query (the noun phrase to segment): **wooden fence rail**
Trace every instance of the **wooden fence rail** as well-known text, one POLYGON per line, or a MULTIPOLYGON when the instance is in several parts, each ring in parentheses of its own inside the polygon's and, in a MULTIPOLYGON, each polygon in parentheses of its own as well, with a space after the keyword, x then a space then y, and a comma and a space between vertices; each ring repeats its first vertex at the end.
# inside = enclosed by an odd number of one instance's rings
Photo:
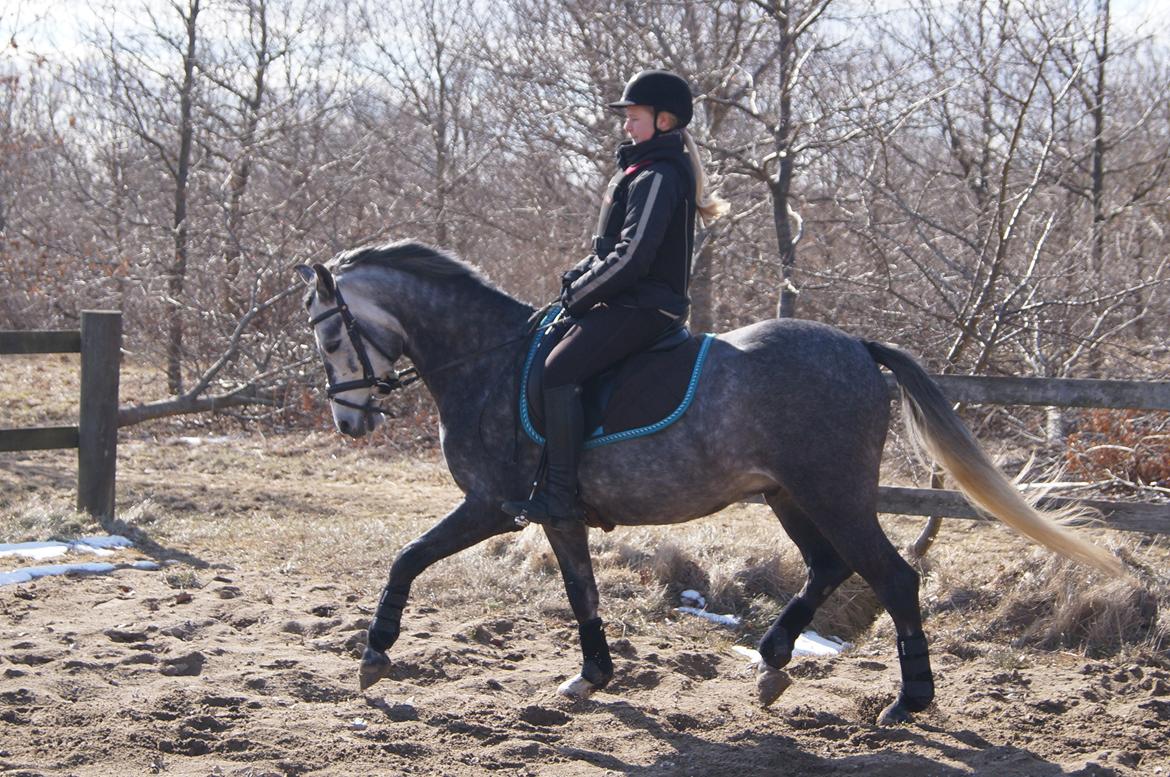
MULTIPOLYGON (((0 429, 0 452, 39 449, 77 448, 79 452, 78 507, 98 517, 112 517, 114 508, 117 432, 119 368, 122 324, 120 312, 84 311, 79 331, 0 331, 0 354, 81 353, 81 400, 78 426, 25 429, 0 429)), ((1129 381, 933 375, 950 401, 978 404, 1029 405, 1170 411, 1170 381, 1129 381)), ((879 510, 890 513, 971 519, 981 517, 956 491, 884 486, 880 487, 879 510)), ((1098 509, 1109 526, 1119 529, 1170 534, 1170 504, 1130 503, 1050 497, 1045 502, 1057 506, 1073 501, 1098 509)), ((897 385, 892 376, 886 376, 892 388, 897 385)))
MULTIPOLYGON (((950 401, 972 404, 1029 405, 1068 407, 1170 411, 1170 381, 1134 381, 931 375, 950 401)), ((879 490, 879 510, 883 513, 976 519, 981 517, 957 491, 938 489, 882 486, 879 490)), ((1049 497, 1042 504, 1060 506, 1074 502, 1096 508, 1110 528, 1155 533, 1170 534, 1170 504, 1140 503, 1049 497)), ((889 374, 886 379, 892 388, 898 384, 889 374)))
POLYGON ((10 429, 0 429, 0 452, 70 448, 78 449, 78 508, 100 519, 111 519, 114 514, 117 444, 117 423, 122 327, 121 313, 114 311, 82 311, 80 330, 60 331, 0 331, 0 354, 80 353, 81 382, 78 426, 10 429))
MULTIPOLYGON (((939 489, 882 486, 879 490, 879 511, 894 514, 944 517, 967 519, 983 518, 958 491, 939 489)), ((1130 503, 1102 500, 1047 496, 1039 501, 1040 507, 1057 508, 1077 504, 1093 508, 1099 512, 1109 528, 1150 533, 1170 533, 1170 504, 1130 503)))
MULTIPOLYGON (((952 403, 1019 405, 1170 411, 1170 381, 1137 381, 973 376, 956 375, 931 375, 952 403)), ((892 375, 887 375, 887 381, 891 388, 898 386, 892 375)))

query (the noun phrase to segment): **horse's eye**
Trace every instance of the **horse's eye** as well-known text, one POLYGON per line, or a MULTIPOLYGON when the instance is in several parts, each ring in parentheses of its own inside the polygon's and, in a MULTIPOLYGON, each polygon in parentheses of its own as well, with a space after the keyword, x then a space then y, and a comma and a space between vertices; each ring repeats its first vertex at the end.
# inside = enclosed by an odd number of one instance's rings
POLYGON ((327 342, 323 345, 323 349, 327 354, 331 354, 338 350, 341 344, 341 340, 332 340, 327 342))

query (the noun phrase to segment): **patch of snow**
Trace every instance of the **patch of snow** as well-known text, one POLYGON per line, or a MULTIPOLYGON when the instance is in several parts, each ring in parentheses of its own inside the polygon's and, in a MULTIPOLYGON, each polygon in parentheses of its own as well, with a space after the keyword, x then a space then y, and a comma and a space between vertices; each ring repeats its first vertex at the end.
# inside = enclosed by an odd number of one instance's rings
MULTIPOLYGON (((59 557, 71 551, 89 553, 102 557, 113 555, 119 549, 133 547, 133 543, 127 538, 119 535, 85 537, 69 542, 36 542, 0 544, 0 556, 17 556, 39 560, 59 557)), ((101 574, 113 571, 117 568, 114 564, 103 562, 85 562, 22 568, 5 572, 0 571, 0 586, 12 584, 26 583, 38 578, 73 573, 101 574)), ((124 566, 141 570, 158 570, 161 566, 157 562, 142 560, 124 566)))
POLYGON ((0 556, 18 556, 40 560, 59 557, 70 551, 91 553, 100 556, 108 556, 118 549, 132 547, 132 542, 124 536, 112 535, 110 536, 90 536, 67 542, 52 541, 0 544, 0 556))
POLYGON ((731 646, 733 651, 747 658, 752 666, 763 663, 762 655, 755 649, 740 645, 731 646))
MULTIPOLYGON (((814 631, 803 632, 796 640, 792 656, 807 656, 824 657, 838 655, 854 646, 849 643, 834 637, 823 637, 814 631)), ((733 645, 732 650, 738 654, 747 658, 752 665, 762 664, 763 659, 760 653, 755 649, 740 645, 733 645)))
POLYGON ((675 611, 693 615, 706 619, 718 625, 734 628, 738 627, 741 622, 738 616, 729 614, 723 615, 708 612, 708 610, 684 606, 675 608, 675 611))
POLYGON ((133 543, 126 537, 119 535, 109 535, 107 536, 93 536, 81 538, 75 542, 81 544, 94 548, 111 549, 132 547, 133 543))
POLYGON ((90 562, 86 563, 63 564, 37 567, 29 567, 10 572, 0 573, 0 585, 28 582, 37 578, 75 573, 99 574, 114 571, 115 565, 103 562, 90 562))
POLYGON ((26 542, 23 543, 0 544, 0 557, 9 556, 18 556, 40 560, 62 556, 70 549, 66 543, 56 542, 26 542))
POLYGON ((225 435, 213 436, 198 437, 194 436, 183 436, 178 438, 178 441, 187 445, 196 446, 207 444, 221 444, 231 442, 234 438, 231 436, 225 435))
POLYGON ((71 545, 70 550, 89 553, 101 557, 113 556, 117 551, 111 549, 92 547, 91 546, 78 544, 79 545, 71 545))
POLYGON ((796 640, 793 652, 794 656, 800 655, 827 656, 837 655, 853 647, 852 644, 835 637, 823 637, 816 632, 809 630, 801 634, 796 640))
POLYGON ((686 589, 679 594, 683 606, 676 607, 674 611, 701 617, 719 625, 731 628, 737 628, 741 622, 738 616, 729 614, 723 615, 707 612, 706 607, 706 600, 698 591, 691 589, 686 589))

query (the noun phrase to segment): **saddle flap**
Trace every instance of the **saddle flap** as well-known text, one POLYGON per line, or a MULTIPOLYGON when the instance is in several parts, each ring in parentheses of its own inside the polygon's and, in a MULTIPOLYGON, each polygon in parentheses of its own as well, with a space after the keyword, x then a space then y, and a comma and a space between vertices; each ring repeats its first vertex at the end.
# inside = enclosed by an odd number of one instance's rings
MULTIPOLYGON (((639 430, 658 425, 665 428, 664 420, 679 413, 701 367, 701 356, 711 336, 695 337, 682 325, 668 331, 645 351, 632 355, 610 369, 588 380, 581 388, 586 427, 586 447, 617 441, 609 436, 625 432, 638 437, 639 430)), ((568 328, 558 326, 533 343, 526 363, 527 377, 522 411, 526 431, 543 435, 542 385, 545 359, 568 328)))
POLYGON ((621 366, 615 378, 611 397, 603 412, 602 425, 606 435, 646 427, 665 419, 681 406, 686 396, 703 339, 693 337, 682 328, 676 338, 682 335, 679 343, 667 349, 655 348, 628 358, 621 366))

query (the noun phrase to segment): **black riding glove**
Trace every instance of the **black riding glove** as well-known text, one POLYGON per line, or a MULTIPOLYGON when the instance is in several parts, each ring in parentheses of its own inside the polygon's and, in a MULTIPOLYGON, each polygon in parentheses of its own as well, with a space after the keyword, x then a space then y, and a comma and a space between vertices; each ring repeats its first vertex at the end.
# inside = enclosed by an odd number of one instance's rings
POLYGON ((579 262, 566 272, 561 275, 562 287, 568 287, 583 275, 590 267, 595 257, 593 255, 589 255, 579 262))

